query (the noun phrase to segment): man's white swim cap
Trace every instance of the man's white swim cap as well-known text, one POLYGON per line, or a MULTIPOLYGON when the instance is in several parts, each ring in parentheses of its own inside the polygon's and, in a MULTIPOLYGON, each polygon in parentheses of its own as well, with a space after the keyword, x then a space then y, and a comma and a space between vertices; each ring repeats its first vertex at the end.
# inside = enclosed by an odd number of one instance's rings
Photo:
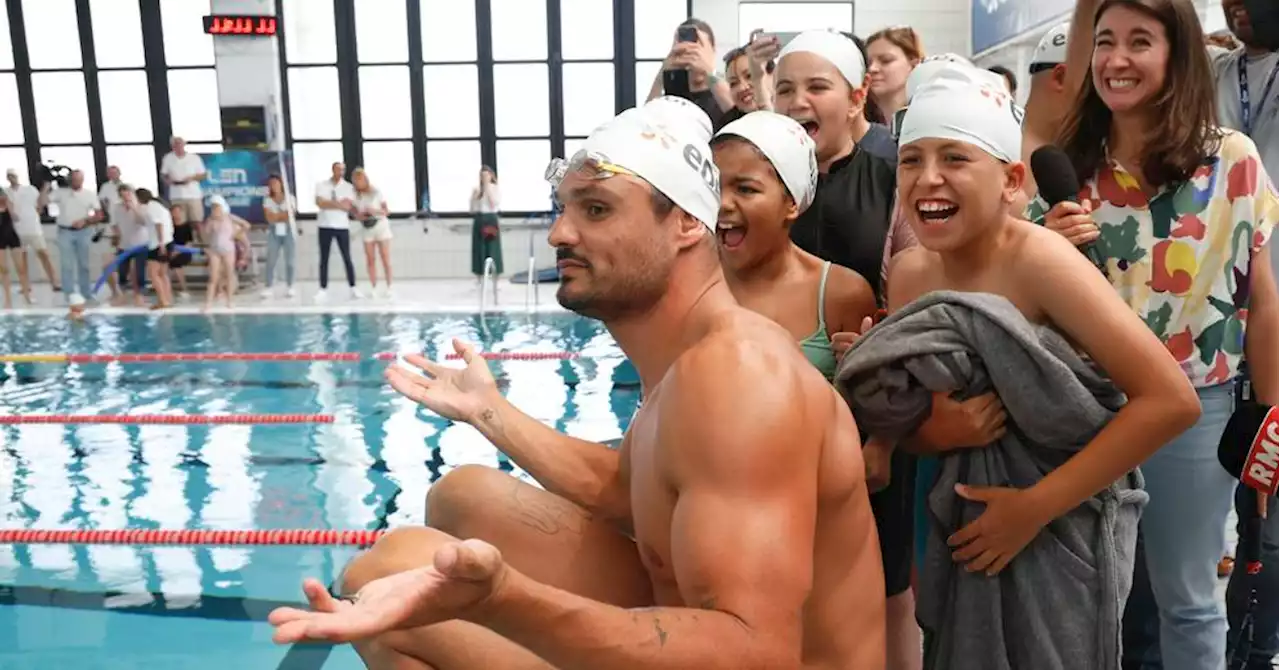
POLYGON ((852 88, 860 88, 864 82, 866 67, 863 57, 855 42, 842 34, 827 30, 809 30, 801 33, 789 42, 781 51, 778 57, 778 62, 792 53, 806 52, 818 55, 833 64, 852 88))
POLYGON ((735 136, 749 141, 770 161, 802 214, 812 203, 817 189, 818 169, 815 153, 815 144, 800 124, 789 117, 770 111, 754 111, 727 125, 718 132, 716 137, 735 136))
POLYGON ((1066 62, 1067 58, 1067 43, 1071 22, 1065 22, 1055 26, 1046 32, 1038 44, 1034 52, 1029 66, 1030 74, 1034 75, 1041 71, 1066 62))
POLYGON ((704 142, 710 142, 713 131, 713 125, 710 118, 704 110, 689 100, 676 96, 661 96, 646 103, 642 109, 652 113, 667 122, 681 124, 686 123, 691 124, 691 129, 696 130, 704 142))
POLYGON ((929 56, 922 60, 917 65, 909 74, 905 85, 906 99, 910 102, 916 90, 944 68, 956 64, 966 65, 972 67, 971 61, 954 53, 942 53, 929 56))
POLYGON ((667 197, 676 205, 706 225, 714 233, 720 205, 720 175, 713 161, 707 139, 699 128, 685 117, 643 108, 633 108, 623 112, 593 131, 569 163, 569 169, 574 169, 578 158, 582 156, 630 171, 667 197))
POLYGON ((1002 77, 972 67, 954 64, 941 70, 922 85, 908 105, 901 127, 898 146, 903 147, 921 139, 946 139, 972 144, 1005 163, 1021 160, 1021 112, 1008 93, 1002 77), (992 80, 987 73, 996 77, 992 80))

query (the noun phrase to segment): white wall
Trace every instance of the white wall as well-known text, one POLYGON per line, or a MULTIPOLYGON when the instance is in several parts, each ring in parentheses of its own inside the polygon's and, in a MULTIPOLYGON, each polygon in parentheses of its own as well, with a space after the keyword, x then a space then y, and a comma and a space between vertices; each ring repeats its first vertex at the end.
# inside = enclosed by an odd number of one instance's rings
MULTIPOLYGON (((882 28, 898 25, 911 25, 921 35, 928 53, 954 52, 961 54, 969 54, 969 0, 854 0, 854 33, 865 37, 882 28)), ((721 54, 738 45, 740 33, 756 28, 769 29, 771 26, 738 26, 738 0, 693 0, 693 16, 708 22, 716 33, 721 54)), ((780 4, 799 0, 774 0, 780 4)), ((827 26, 810 26, 816 29, 827 26)))
MULTIPOLYGON (((277 37, 214 36, 215 63, 218 78, 219 106, 263 106, 267 110, 269 134, 275 148, 284 149, 279 58, 277 37)), ((276 0, 212 0, 212 13, 219 14, 277 15, 276 0)))

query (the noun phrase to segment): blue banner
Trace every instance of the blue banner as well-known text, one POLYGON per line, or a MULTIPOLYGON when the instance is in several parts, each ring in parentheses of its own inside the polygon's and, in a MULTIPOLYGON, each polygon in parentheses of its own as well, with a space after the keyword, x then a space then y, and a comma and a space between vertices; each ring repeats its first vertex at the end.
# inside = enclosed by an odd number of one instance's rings
POLYGON ((200 154, 208 176, 201 184, 205 197, 216 194, 225 197, 232 213, 251 223, 265 223, 263 200, 267 193, 266 180, 272 175, 282 175, 285 179, 286 187, 291 194, 296 194, 292 154, 288 152, 228 151, 214 154, 200 154))
POLYGON ((971 0, 971 51, 976 54, 1021 35, 1030 30, 1050 23, 1068 20, 1075 5, 1074 0, 971 0))

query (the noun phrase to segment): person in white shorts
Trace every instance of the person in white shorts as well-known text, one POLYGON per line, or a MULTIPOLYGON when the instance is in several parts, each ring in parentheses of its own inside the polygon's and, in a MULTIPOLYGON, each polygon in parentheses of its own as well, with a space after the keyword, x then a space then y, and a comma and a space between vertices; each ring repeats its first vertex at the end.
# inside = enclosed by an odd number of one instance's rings
POLYGON ((168 188, 168 197, 172 204, 183 208, 189 221, 201 221, 205 220, 202 189, 200 183, 208 176, 205 166, 200 156, 186 152, 186 143, 182 138, 174 136, 171 140, 172 151, 163 157, 160 167, 160 174, 168 188))
POLYGON ((353 236, 363 241, 367 270, 375 297, 391 297, 392 273, 390 261, 390 242, 393 237, 388 216, 389 212, 386 200, 382 193, 372 186, 364 168, 358 167, 352 173, 351 177, 356 196, 353 202, 351 230, 353 236), (377 286, 377 262, 380 256, 386 277, 386 289, 384 294, 379 294, 377 286))
POLYGON ((15 227, 21 246, 16 259, 17 272, 24 297, 30 304, 30 279, 26 251, 33 250, 54 292, 61 290, 49 255, 44 237, 39 213, 40 193, 33 185, 20 183, 17 171, 10 169, 5 173, 9 186, 3 190, 8 200, 15 227))

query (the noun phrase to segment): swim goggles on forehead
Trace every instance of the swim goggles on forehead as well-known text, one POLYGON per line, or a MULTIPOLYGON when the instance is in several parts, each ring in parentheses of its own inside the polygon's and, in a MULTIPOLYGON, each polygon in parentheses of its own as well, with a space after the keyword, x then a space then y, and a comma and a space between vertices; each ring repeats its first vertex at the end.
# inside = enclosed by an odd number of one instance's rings
POLYGON ((592 179, 603 179, 619 174, 636 176, 633 171, 613 163, 602 153, 580 149, 570 159, 558 158, 553 158, 547 166, 544 177, 553 187, 558 187, 569 172, 585 171, 590 173, 592 179))

